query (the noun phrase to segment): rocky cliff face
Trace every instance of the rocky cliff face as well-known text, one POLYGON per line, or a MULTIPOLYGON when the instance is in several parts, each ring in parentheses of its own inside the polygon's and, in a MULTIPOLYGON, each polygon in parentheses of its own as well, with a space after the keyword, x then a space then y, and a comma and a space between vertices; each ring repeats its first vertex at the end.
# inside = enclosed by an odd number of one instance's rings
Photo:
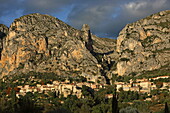
POLYGON ((0 60, 1 58, 1 53, 3 48, 3 44, 5 40, 4 40, 6 36, 8 33, 8 27, 4 26, 6 25, 0 24, 0 60))
POLYGON ((139 75, 147 71, 151 71, 157 69, 161 69, 162 67, 166 67, 166 69, 170 69, 169 63, 170 59, 170 11, 164 11, 157 14, 155 14, 131 24, 126 25, 126 27, 121 31, 119 36, 117 40, 110 39, 104 38, 100 38, 92 34, 88 25, 83 25, 82 29, 80 30, 75 29, 54 17, 46 15, 38 14, 32 14, 21 17, 15 20, 11 25, 9 29, 4 25, 0 25, 0 71, 1 77, 7 75, 14 75, 20 73, 27 73, 31 71, 38 72, 52 72, 62 76, 84 76, 89 79, 94 79, 97 81, 106 82, 109 84, 113 74, 117 74, 121 76, 128 75, 139 75))
MULTIPOLYGON (((102 67, 99 62, 92 53, 97 52, 101 54, 109 52, 115 50, 116 42, 111 40, 112 41, 108 42, 93 35, 89 33, 89 29, 87 25, 83 26, 82 30, 75 29, 61 21, 53 17, 47 15, 35 14, 31 14, 19 18, 14 21, 9 28, 9 32, 5 38, 3 45, 1 54, 0 67, 0 72, 2 76, 10 74, 25 73, 30 71, 41 72, 52 72, 58 75, 66 76, 70 75, 71 76, 84 75, 82 76, 90 75, 98 80, 99 77, 104 82, 104 78, 101 74, 102 67), (89 46, 93 46, 90 51, 89 46), (109 46, 104 46, 107 44, 109 46), (88 38, 91 37, 91 40, 88 38)), ((1 30, 5 33, 8 33, 5 30, 1 30)))
POLYGON ((117 51, 120 55, 119 60, 117 64, 117 71, 118 75, 134 75, 138 74, 139 75, 144 72, 146 71, 150 71, 162 68, 163 67, 169 67, 170 63, 170 11, 164 11, 159 13, 158 13, 147 17, 134 23, 126 25, 126 27, 121 31, 117 40, 117 51))

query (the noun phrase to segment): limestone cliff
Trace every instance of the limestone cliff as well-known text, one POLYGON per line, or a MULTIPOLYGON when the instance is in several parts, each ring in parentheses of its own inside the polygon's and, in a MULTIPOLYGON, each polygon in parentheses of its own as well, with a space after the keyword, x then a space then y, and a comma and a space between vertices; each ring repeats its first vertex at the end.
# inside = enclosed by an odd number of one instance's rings
POLYGON ((115 50, 116 42, 114 41, 107 42, 91 34, 87 28, 84 27, 88 25, 86 25, 80 30, 75 29, 54 17, 46 15, 39 14, 35 13, 37 14, 32 14, 21 17, 15 20, 11 25, 9 29, 9 32, 6 37, 3 43, 3 47, 1 55, 0 66, 0 72, 2 76, 7 75, 11 75, 19 73, 26 73, 30 71, 41 72, 52 72, 58 75, 66 76, 89 75, 96 77, 96 82, 100 77, 101 81, 105 81, 104 77, 101 74, 102 67, 100 65, 98 61, 92 53, 93 50, 89 50, 88 46, 94 46, 94 52, 97 52, 101 54, 111 51, 115 50), (89 41, 89 37, 92 39, 89 41), (100 47, 104 45, 106 47, 100 47), (93 45, 92 43, 96 43, 93 45))
POLYGON ((164 69, 169 70, 170 68, 170 11, 164 11, 159 13, 151 15, 134 23, 126 25, 124 29, 121 31, 117 40, 104 38, 100 38, 92 34, 88 25, 84 24, 81 30, 75 29, 56 18, 48 15, 37 14, 39 13, 34 14, 26 15, 14 20, 9 29, 5 26, 0 24, 0 71, 1 77, 7 75, 13 75, 21 73, 27 73, 31 71, 38 72, 52 72, 57 75, 64 76, 84 76, 88 79, 94 79, 97 81, 105 82, 109 84, 113 74, 117 74, 121 76, 128 75, 139 75, 148 71, 152 71, 158 69, 164 69))
POLYGON ((117 51, 120 55, 119 60, 117 64, 117 71, 118 75, 139 75, 146 71, 150 71, 162 68, 162 67, 166 67, 170 69, 170 11, 162 11, 162 12, 149 16, 134 23, 126 25, 126 27, 121 31, 117 40, 117 51))
POLYGON ((0 60, 1 58, 1 53, 3 48, 3 44, 5 40, 4 40, 6 36, 8 33, 8 27, 4 26, 6 25, 0 24, 0 60))

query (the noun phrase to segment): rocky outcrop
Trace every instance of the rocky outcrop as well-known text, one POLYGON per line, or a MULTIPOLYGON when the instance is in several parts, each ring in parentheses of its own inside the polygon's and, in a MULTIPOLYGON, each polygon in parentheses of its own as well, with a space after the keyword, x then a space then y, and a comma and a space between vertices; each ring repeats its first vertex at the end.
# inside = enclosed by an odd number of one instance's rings
POLYGON ((31 71, 44 73, 52 72, 60 76, 82 76, 93 79, 95 78, 96 81, 105 82, 109 84, 113 74, 117 74, 121 76, 128 75, 139 75, 147 71, 151 71, 157 69, 162 69, 162 67, 167 67, 167 69, 170 69, 170 27, 170 11, 164 11, 157 14, 152 15, 148 17, 131 24, 126 25, 124 29, 121 31, 117 40, 104 38, 100 38, 96 36, 91 33, 90 28, 87 24, 83 25, 82 29, 80 30, 75 29, 56 18, 48 15, 37 14, 39 13, 23 16, 15 20, 11 25, 9 29, 4 25, 0 25, 0 71, 1 77, 7 75, 13 75, 21 73, 27 73, 31 71))
POLYGON ((5 38, 8 33, 8 27, 2 24, 0 24, 0 60, 1 58, 1 53, 3 49, 3 44, 5 40, 5 38))
POLYGON ((89 41, 89 33, 86 29, 87 25, 83 26, 82 30, 75 29, 61 21, 51 16, 39 14, 35 13, 37 14, 32 14, 21 17, 15 20, 11 25, 9 29, 9 32, 6 37, 6 40, 4 41, 2 54, 0 62, 0 72, 2 76, 11 74, 13 75, 19 73, 26 73, 31 71, 40 72, 52 72, 62 76, 73 76, 86 75, 97 76, 101 81, 105 81, 101 73, 101 67, 98 60, 94 56, 86 45, 87 44, 91 47, 97 52, 102 54, 110 51, 115 49, 112 47, 116 45, 115 41, 107 42, 95 36, 90 33, 91 37, 89 41), (104 49, 100 46, 105 46, 106 48, 104 49), (95 44, 91 43, 93 40, 95 44), (107 43, 108 46, 105 45, 107 43))
POLYGON ((117 74, 122 76, 123 75, 134 75, 138 74, 139 75, 144 72, 147 71, 151 71, 156 69, 160 69, 160 68, 165 66, 169 66, 170 56, 170 11, 165 11, 158 13, 147 17, 134 23, 126 25, 126 27, 121 31, 117 40, 117 51, 120 55, 119 60, 117 64, 117 74))

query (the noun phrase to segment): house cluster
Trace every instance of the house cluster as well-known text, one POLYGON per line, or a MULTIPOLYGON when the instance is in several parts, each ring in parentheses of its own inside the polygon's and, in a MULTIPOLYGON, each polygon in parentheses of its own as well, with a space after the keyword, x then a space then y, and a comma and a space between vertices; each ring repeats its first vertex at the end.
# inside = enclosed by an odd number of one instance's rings
MULTIPOLYGON (((148 93, 148 95, 151 91, 152 90, 157 89, 156 83, 155 85, 153 81, 152 83, 151 80, 157 80, 161 78, 164 79, 169 78, 169 76, 160 76, 156 77, 147 79, 146 78, 140 79, 136 79, 136 81, 133 81, 131 78, 130 83, 122 82, 115 82, 116 88, 117 86, 117 91, 120 91, 121 89, 125 91, 136 91, 142 93, 148 93)), ((162 82, 162 87, 159 89, 168 89, 170 92, 170 82, 162 82)))
MULTIPOLYGON (((48 84, 44 85, 40 84, 36 84, 36 86, 25 85, 23 86, 17 86, 17 87, 19 90, 16 95, 19 99, 19 95, 25 96, 24 95, 28 92, 30 92, 35 93, 35 92, 48 94, 48 92, 56 92, 56 96, 59 96, 59 98, 62 94, 65 98, 66 97, 69 95, 75 95, 79 98, 83 97, 82 96, 82 89, 83 85, 87 86, 97 91, 101 88, 103 88, 108 85, 94 82, 86 82, 74 83, 70 83, 70 81, 68 80, 63 81, 65 82, 53 81, 52 84, 48 84)), ((116 82, 114 83, 116 86, 118 93, 120 90, 129 91, 136 91, 142 93, 148 93, 148 95, 151 91, 152 90, 157 89, 156 83, 155 85, 153 81, 152 83, 151 80, 156 80, 161 78, 166 79, 164 78, 169 78, 169 76, 160 76, 156 77, 148 79, 145 78, 141 79, 136 79, 134 82, 131 78, 130 83, 124 82, 116 82)), ((163 86, 159 89, 168 89, 170 92, 170 82, 163 82, 162 85, 163 86)), ((110 98, 113 95, 109 95, 110 98)), ((35 80, 33 77, 32 79, 35 81, 35 80)))
POLYGON ((76 83, 70 83, 70 81, 66 80, 65 82, 53 81, 53 83, 51 84, 42 85, 40 84, 36 84, 36 86, 25 85, 23 86, 17 86, 17 87, 19 90, 17 94, 16 95, 19 99, 19 95, 25 96, 24 95, 28 92, 30 92, 35 93, 35 92, 48 94, 48 92, 53 91, 51 92, 56 92, 56 96, 59 96, 59 98, 62 94, 65 98, 66 97, 71 94, 71 95, 75 95, 79 98, 82 97, 82 86, 85 85, 92 88, 92 89, 97 90, 100 88, 104 87, 104 85, 103 84, 93 83, 84 82, 76 83))
POLYGON ((164 79, 169 78, 169 76, 159 76, 157 77, 149 78, 149 80, 153 80, 164 79))

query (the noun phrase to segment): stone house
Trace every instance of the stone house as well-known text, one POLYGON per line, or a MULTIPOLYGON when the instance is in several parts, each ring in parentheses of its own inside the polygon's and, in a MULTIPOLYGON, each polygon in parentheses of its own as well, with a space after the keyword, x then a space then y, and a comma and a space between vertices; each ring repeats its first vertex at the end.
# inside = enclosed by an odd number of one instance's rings
POLYGON ((156 84, 151 83, 150 89, 152 90, 157 89, 156 84))
POLYGON ((116 88, 118 92, 120 88, 123 88, 124 82, 115 82, 116 88))
POLYGON ((131 84, 124 84, 123 87, 124 92, 125 91, 129 91, 131 87, 131 84))
POLYGON ((25 85, 24 88, 27 89, 29 88, 29 85, 25 85))
POLYGON ((133 87, 137 87, 141 84, 137 83, 134 83, 133 81, 132 86, 133 87))
POLYGON ((150 88, 142 88, 140 91, 140 93, 150 93, 151 89, 150 91, 150 88))
POLYGON ((36 84, 36 87, 39 88, 41 87, 41 84, 36 84))
POLYGON ((155 80, 159 79, 163 78, 161 79, 169 78, 170 76, 157 76, 159 77, 155 77, 148 79, 151 80, 155 80))
POLYGON ((146 98, 145 101, 152 101, 152 99, 150 98, 146 98))
POLYGON ((97 85, 96 84, 92 84, 94 85, 91 85, 92 90, 93 89, 97 89, 97 85))
POLYGON ((105 98, 110 98, 108 99, 113 98, 113 94, 107 94, 106 93, 105 98))
POLYGON ((148 81, 148 79, 144 78, 140 79, 136 79, 136 82, 140 83, 141 82, 148 81))
POLYGON ((54 86, 55 85, 59 85, 61 83, 58 81, 53 81, 54 86))
POLYGON ((169 91, 170 86, 170 82, 163 82, 163 85, 161 89, 168 89, 169 91))
POLYGON ((144 82, 140 82, 139 85, 143 88, 149 88, 151 86, 151 82, 149 81, 142 81, 144 82))
POLYGON ((140 88, 139 90, 139 87, 135 86, 137 87, 130 87, 130 91, 135 91, 139 92, 140 88))

